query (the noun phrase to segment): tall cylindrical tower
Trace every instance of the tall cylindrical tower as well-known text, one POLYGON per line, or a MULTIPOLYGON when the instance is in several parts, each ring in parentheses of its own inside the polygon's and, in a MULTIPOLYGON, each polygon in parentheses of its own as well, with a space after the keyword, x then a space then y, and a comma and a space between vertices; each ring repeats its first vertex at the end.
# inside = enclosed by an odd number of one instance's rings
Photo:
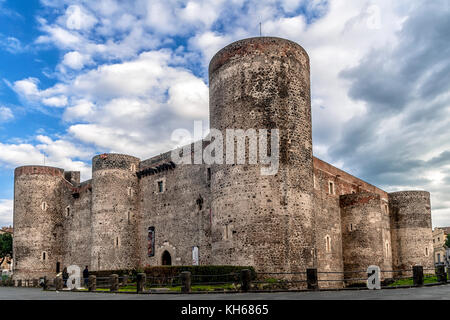
MULTIPOLYGON (((340 196, 341 217, 342 231, 342 250, 344 269, 345 272, 350 272, 365 271, 371 265, 379 266, 383 270, 392 270, 391 239, 389 220, 383 212, 383 205, 379 194, 368 192, 359 192, 359 193, 344 195, 340 196)), ((361 274, 355 273, 344 273, 344 279, 360 278, 361 274)), ((389 274, 381 274, 382 279, 392 276, 389 274)))
MULTIPOLYGON (((226 129, 256 129, 279 130, 279 168, 275 175, 261 175, 261 157, 257 165, 239 164, 212 165, 212 176, 212 256, 215 264, 253 265, 259 270, 301 270, 312 265, 314 244, 312 200, 313 182, 309 57, 304 49, 296 43, 284 39, 269 37, 260 37, 237 41, 220 50, 212 59, 209 66, 210 104, 210 124, 212 129, 221 130, 226 141, 226 129)), ((266 144, 270 148, 270 137, 266 144)))
POLYGON ((43 276, 54 277, 57 270, 57 263, 61 261, 62 256, 63 234, 61 203, 64 169, 42 166, 23 166, 15 169, 14 190, 14 238, 13 242, 14 274, 14 279, 35 279, 43 276))
POLYGON ((391 219, 392 233, 393 266, 401 270, 409 270, 415 265, 421 265, 425 268, 433 268, 433 251, 431 214, 430 193, 425 191, 404 191, 389 193, 389 203, 391 219))
POLYGON ((94 157, 92 161, 92 235, 91 268, 95 270, 108 270, 131 269, 136 268, 138 261, 137 234, 138 212, 138 180, 136 174, 140 160, 135 157, 119 154, 102 154, 94 157))

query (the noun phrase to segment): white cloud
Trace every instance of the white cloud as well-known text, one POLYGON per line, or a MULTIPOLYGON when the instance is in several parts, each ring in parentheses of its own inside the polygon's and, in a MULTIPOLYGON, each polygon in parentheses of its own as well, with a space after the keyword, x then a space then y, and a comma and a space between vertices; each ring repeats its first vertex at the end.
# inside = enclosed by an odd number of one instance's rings
POLYGON ((63 107, 67 105, 68 101, 67 102, 67 97, 63 96, 55 96, 53 97, 47 98, 43 98, 42 101, 43 104, 47 106, 56 107, 63 107))
POLYGON ((40 135, 35 138, 38 143, 34 144, 29 143, 9 144, 0 143, 0 163, 7 167, 17 167, 25 165, 45 165, 63 168, 67 170, 81 171, 82 179, 88 179, 91 174, 91 170, 85 161, 90 159, 92 155, 92 151, 82 146, 78 145, 66 140, 57 140, 53 141, 51 138, 40 135), (79 159, 81 160, 73 160, 73 158, 79 159))
POLYGON ((10 120, 14 118, 14 115, 10 108, 9 108, 2 106, 0 108, 0 122, 4 122, 10 120))
POLYGON ((80 6, 76 5, 72 5, 67 8, 65 16, 66 24, 67 29, 80 30, 87 30, 93 27, 97 23, 97 19, 93 16, 86 12, 84 8, 80 6))
POLYGON ((0 199, 0 228, 6 226, 12 226, 13 224, 13 200, 11 199, 0 199))
POLYGON ((83 55, 76 51, 72 51, 65 54, 63 59, 62 64, 71 68, 71 69, 78 70, 82 69, 85 65, 86 63, 90 61, 90 57, 83 55))

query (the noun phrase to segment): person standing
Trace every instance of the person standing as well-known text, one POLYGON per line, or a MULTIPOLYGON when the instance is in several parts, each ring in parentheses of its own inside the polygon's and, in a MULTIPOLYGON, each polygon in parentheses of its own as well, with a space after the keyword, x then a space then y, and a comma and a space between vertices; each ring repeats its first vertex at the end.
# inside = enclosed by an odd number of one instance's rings
POLYGON ((62 276, 64 283, 64 288, 68 287, 67 286, 67 281, 69 277, 69 275, 67 271, 67 268, 66 267, 63 269, 62 276))
POLYGON ((89 279, 89 272, 88 267, 87 265, 83 271, 83 275, 85 287, 88 287, 89 279))

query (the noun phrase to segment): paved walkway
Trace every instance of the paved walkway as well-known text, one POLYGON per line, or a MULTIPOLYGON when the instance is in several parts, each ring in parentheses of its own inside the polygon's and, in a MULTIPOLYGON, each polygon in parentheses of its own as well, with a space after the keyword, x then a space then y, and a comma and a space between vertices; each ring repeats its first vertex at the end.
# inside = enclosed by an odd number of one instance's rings
POLYGON ((212 294, 192 294, 188 295, 184 294, 122 294, 100 293, 76 292, 64 292, 46 291, 36 288, 26 288, 0 287, 0 300, 331 300, 416 300, 450 300, 450 284, 444 285, 418 288, 388 289, 372 291, 366 290, 325 291, 321 292, 292 292, 270 293, 246 293, 220 294, 216 293, 212 294))

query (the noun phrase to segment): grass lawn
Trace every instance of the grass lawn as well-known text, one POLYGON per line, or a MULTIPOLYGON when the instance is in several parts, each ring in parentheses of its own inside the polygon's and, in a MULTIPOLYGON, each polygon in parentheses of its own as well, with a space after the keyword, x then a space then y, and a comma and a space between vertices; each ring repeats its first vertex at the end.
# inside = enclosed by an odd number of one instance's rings
MULTIPOLYGON (((397 280, 393 283, 389 285, 390 287, 397 286, 409 285, 412 286, 413 284, 413 278, 408 278, 406 279, 401 279, 397 280)), ((424 284, 431 283, 436 283, 438 282, 437 277, 436 275, 424 275, 424 284)), ((447 278, 448 280, 448 275, 447 278)))

